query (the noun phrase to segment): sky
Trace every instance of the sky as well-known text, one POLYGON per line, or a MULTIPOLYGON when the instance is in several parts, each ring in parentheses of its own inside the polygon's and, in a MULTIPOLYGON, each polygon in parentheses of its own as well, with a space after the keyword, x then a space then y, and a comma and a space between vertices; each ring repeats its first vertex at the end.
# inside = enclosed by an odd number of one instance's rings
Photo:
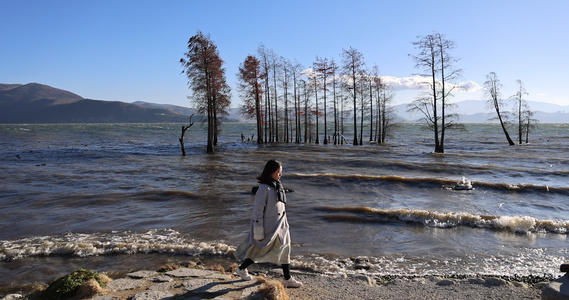
POLYGON ((421 36, 439 32, 457 45, 450 54, 460 60, 454 66, 462 70, 462 75, 456 83, 467 83, 471 89, 454 94, 454 101, 471 100, 486 100, 483 89, 487 74, 495 72, 502 85, 502 95, 507 98, 517 92, 517 79, 522 81, 528 94, 526 99, 569 106, 566 75, 569 69, 569 17, 569 0, 481 0, 477 1, 459 0, 404 0, 400 1, 360 0, 302 0, 298 1, 202 0, 95 0, 0 0, 0 83, 13 84, 39 83, 70 91, 88 99, 131 102, 141 101, 190 107, 188 84, 179 61, 186 50, 188 39, 199 31, 210 35, 225 63, 227 81, 234 91, 231 106, 237 107, 241 102, 236 91, 238 67, 248 55, 255 55, 260 44, 281 56, 310 68, 317 57, 333 59, 340 64, 343 49, 354 48, 362 53, 367 67, 377 65, 386 82, 390 82, 394 91, 393 105, 412 102, 419 92, 412 75, 421 73, 410 56, 419 54, 413 43, 421 36))

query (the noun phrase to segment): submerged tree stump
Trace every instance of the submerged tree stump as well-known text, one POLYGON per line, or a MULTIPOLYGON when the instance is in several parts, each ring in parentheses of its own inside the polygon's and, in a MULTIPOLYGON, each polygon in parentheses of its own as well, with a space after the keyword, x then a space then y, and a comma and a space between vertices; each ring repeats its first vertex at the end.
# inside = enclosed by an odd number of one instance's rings
POLYGON ((194 125, 194 122, 192 121, 193 115, 193 113, 190 117, 190 124, 187 126, 182 126, 182 131, 181 136, 179 139, 180 144, 181 146, 182 156, 186 156, 186 154, 184 142, 184 137, 185 133, 190 127, 194 125))

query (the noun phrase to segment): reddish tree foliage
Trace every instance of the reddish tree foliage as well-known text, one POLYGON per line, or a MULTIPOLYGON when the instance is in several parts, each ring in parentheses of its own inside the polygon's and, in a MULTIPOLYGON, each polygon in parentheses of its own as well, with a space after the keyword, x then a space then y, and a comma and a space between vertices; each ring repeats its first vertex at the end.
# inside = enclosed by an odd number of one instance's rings
POLYGON ((188 78, 188 84, 193 92, 192 98, 199 112, 207 115, 208 130, 207 153, 213 153, 214 145, 217 145, 217 136, 219 131, 220 117, 227 114, 227 109, 230 104, 230 88, 226 82, 223 61, 220 57, 217 47, 211 39, 209 35, 205 35, 199 30, 197 34, 191 37, 188 42, 188 50, 180 60, 184 70, 181 72, 186 74, 188 78))
POLYGON ((238 77, 240 81, 239 88, 240 86, 241 95, 244 100, 244 104, 242 108, 242 112, 250 117, 256 117, 257 123, 257 143, 259 144, 263 143, 263 113, 261 100, 263 92, 261 85, 261 81, 265 78, 265 74, 262 74, 260 68, 260 62, 256 57, 249 55, 241 65, 240 64, 238 77))

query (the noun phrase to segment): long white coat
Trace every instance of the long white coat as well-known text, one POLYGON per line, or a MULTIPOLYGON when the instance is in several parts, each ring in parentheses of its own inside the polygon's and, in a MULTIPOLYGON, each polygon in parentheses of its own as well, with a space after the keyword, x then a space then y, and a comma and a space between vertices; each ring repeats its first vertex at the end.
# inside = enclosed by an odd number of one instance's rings
POLYGON ((248 240, 249 244, 261 247, 265 247, 277 237, 280 239, 282 245, 290 244, 290 239, 289 226, 286 214, 284 203, 278 201, 276 189, 273 188, 266 184, 261 184, 257 190, 253 207, 250 229, 248 240))

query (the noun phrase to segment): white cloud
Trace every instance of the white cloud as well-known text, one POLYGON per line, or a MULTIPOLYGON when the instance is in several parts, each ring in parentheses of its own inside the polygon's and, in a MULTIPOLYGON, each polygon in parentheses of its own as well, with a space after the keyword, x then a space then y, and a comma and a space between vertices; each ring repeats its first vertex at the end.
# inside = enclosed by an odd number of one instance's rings
MULTIPOLYGON (((413 75, 408 77, 380 76, 383 83, 389 85, 392 89, 396 91, 413 90, 417 90, 425 88, 427 84, 431 82, 431 78, 418 75, 413 75)), ((454 93, 475 93, 484 89, 477 83, 471 80, 468 81, 462 82, 455 84, 447 84, 447 88, 455 88, 454 93)), ((311 68, 307 68, 301 72, 301 75, 307 77, 313 76, 317 73, 311 68)), ((343 79, 348 81, 352 80, 348 77, 343 79)))
MULTIPOLYGON (((432 78, 415 75, 409 77, 405 77, 381 76, 383 82, 391 86, 395 90, 405 90, 412 89, 412 90, 425 88, 425 83, 429 83, 432 78)), ((455 87, 455 91, 459 93, 462 92, 470 93, 479 91, 483 89, 479 84, 471 80, 467 81, 456 84, 447 84, 449 89, 455 87)))
POLYGON ((315 71, 311 68, 307 68, 300 72, 300 75, 303 76, 309 77, 314 75, 315 71))
POLYGON ((468 81, 459 83, 458 85, 462 87, 461 88, 459 91, 460 92, 466 92, 468 93, 473 92, 477 92, 483 90, 483 87, 482 87, 477 83, 471 80, 468 81))
POLYGON ((416 75, 409 77, 404 77, 400 78, 391 76, 381 76, 382 81, 389 85, 393 90, 397 90, 416 89, 424 87, 424 83, 429 82, 428 78, 416 75))

